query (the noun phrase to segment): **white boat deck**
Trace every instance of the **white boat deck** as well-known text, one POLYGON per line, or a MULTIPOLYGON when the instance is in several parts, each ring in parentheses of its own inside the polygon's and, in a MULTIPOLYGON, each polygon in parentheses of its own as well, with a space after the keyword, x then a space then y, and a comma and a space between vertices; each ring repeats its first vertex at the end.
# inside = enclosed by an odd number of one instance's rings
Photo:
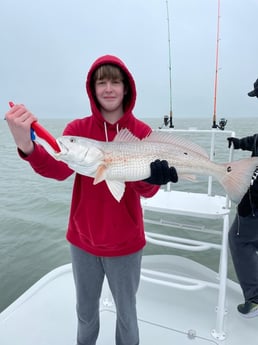
MULTIPOLYGON (((236 305, 241 299, 241 293, 237 284, 229 281, 227 283, 228 295, 225 322, 226 338, 222 341, 215 339, 212 335, 216 313, 217 293, 216 289, 210 288, 183 293, 180 289, 172 289, 168 286, 161 286, 142 280, 140 285, 138 297, 138 313, 141 341, 141 345, 157 345, 160 341, 162 345, 178 344, 182 345, 191 344, 216 344, 235 345, 240 344, 257 345, 257 319, 244 319, 236 312, 236 305)), ((56 269, 45 276, 0 315, 0 325, 1 345, 60 345, 67 345, 76 344, 75 294, 71 266, 69 264, 56 269)), ((143 262, 143 268, 160 269, 164 272, 178 274, 184 272, 185 277, 205 279, 216 282, 217 274, 203 266, 178 256, 158 256, 145 256, 143 262)), ((108 286, 105 282, 101 300, 101 323, 100 334, 97 345, 114 345, 114 334, 116 314, 115 309, 108 286)))

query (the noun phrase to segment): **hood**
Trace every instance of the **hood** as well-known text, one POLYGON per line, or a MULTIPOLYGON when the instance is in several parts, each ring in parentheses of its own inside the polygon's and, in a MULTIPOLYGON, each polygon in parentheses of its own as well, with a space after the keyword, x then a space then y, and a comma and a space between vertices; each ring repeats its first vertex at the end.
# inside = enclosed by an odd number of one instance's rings
POLYGON ((132 75, 129 71, 125 64, 118 57, 111 55, 106 55, 97 59, 92 65, 89 70, 86 81, 86 89, 90 102, 92 113, 97 119, 103 122, 103 118, 97 106, 93 96, 91 86, 91 82, 92 76, 95 70, 102 65, 107 64, 112 64, 119 67, 127 76, 129 81, 130 93, 131 96, 127 106, 124 110, 124 116, 117 122, 124 122, 132 113, 135 104, 136 98, 136 88, 134 80, 132 75))

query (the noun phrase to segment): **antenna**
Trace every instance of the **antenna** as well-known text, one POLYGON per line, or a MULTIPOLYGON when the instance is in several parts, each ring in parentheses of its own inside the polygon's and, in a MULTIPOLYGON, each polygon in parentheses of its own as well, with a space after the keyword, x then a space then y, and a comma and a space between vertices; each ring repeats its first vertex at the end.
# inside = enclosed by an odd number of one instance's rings
POLYGON ((170 106, 169 119, 169 126, 170 128, 174 128, 173 121, 172 101, 172 77, 171 58, 171 45, 170 32, 170 28, 169 11, 168 0, 166 0, 167 21, 168 37, 168 42, 169 60, 169 102, 170 106))

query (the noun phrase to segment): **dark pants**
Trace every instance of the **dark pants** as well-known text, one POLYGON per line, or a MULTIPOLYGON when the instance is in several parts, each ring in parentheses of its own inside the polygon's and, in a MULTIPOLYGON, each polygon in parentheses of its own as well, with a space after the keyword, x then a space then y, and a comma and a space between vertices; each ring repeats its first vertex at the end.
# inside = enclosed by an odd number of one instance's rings
POLYGON ((99 303, 104 277, 106 275, 112 295, 114 299, 117 313, 116 330, 116 345, 139 345, 139 335, 136 310, 136 294, 139 285, 141 264, 142 251, 129 255, 117 257, 97 257, 86 252, 72 245, 71 246, 72 264, 76 289, 77 303, 78 328, 77 345, 95 345, 98 336, 99 328, 99 303))
POLYGON ((245 301, 250 301, 258 303, 258 253, 257 255, 258 247, 258 211, 256 215, 250 215, 246 217, 242 217, 237 214, 229 231, 229 245, 233 262, 238 279, 244 295, 245 301))

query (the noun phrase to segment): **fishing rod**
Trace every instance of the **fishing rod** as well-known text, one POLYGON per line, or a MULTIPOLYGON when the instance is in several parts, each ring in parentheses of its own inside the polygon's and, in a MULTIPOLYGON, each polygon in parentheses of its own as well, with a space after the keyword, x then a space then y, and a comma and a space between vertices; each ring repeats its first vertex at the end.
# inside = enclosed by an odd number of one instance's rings
POLYGON ((219 56, 219 51, 220 31, 220 0, 218 0, 217 22, 217 29, 216 48, 216 53, 215 72, 214 92, 214 100, 213 119, 213 123, 212 128, 218 128, 222 130, 224 130, 225 127, 227 123, 227 121, 225 118, 221 118, 218 126, 217 122, 216 124, 217 110, 217 92, 218 84, 219 56))
POLYGON ((171 45, 170 32, 170 28, 169 11, 168 0, 166 0, 167 21, 168 39, 168 50, 169 56, 168 54, 169 62, 169 102, 170 106, 169 119, 169 128, 174 128, 173 121, 172 101, 172 77, 171 58, 171 45))
POLYGON ((166 0, 166 4, 167 22, 167 26, 168 46, 168 53, 169 73, 169 117, 168 115, 164 115, 163 121, 163 125, 159 127, 161 129, 163 126, 164 125, 165 127, 174 128, 173 121, 172 101, 172 76, 171 57, 171 49, 170 28, 169 11, 168 0, 166 0))

